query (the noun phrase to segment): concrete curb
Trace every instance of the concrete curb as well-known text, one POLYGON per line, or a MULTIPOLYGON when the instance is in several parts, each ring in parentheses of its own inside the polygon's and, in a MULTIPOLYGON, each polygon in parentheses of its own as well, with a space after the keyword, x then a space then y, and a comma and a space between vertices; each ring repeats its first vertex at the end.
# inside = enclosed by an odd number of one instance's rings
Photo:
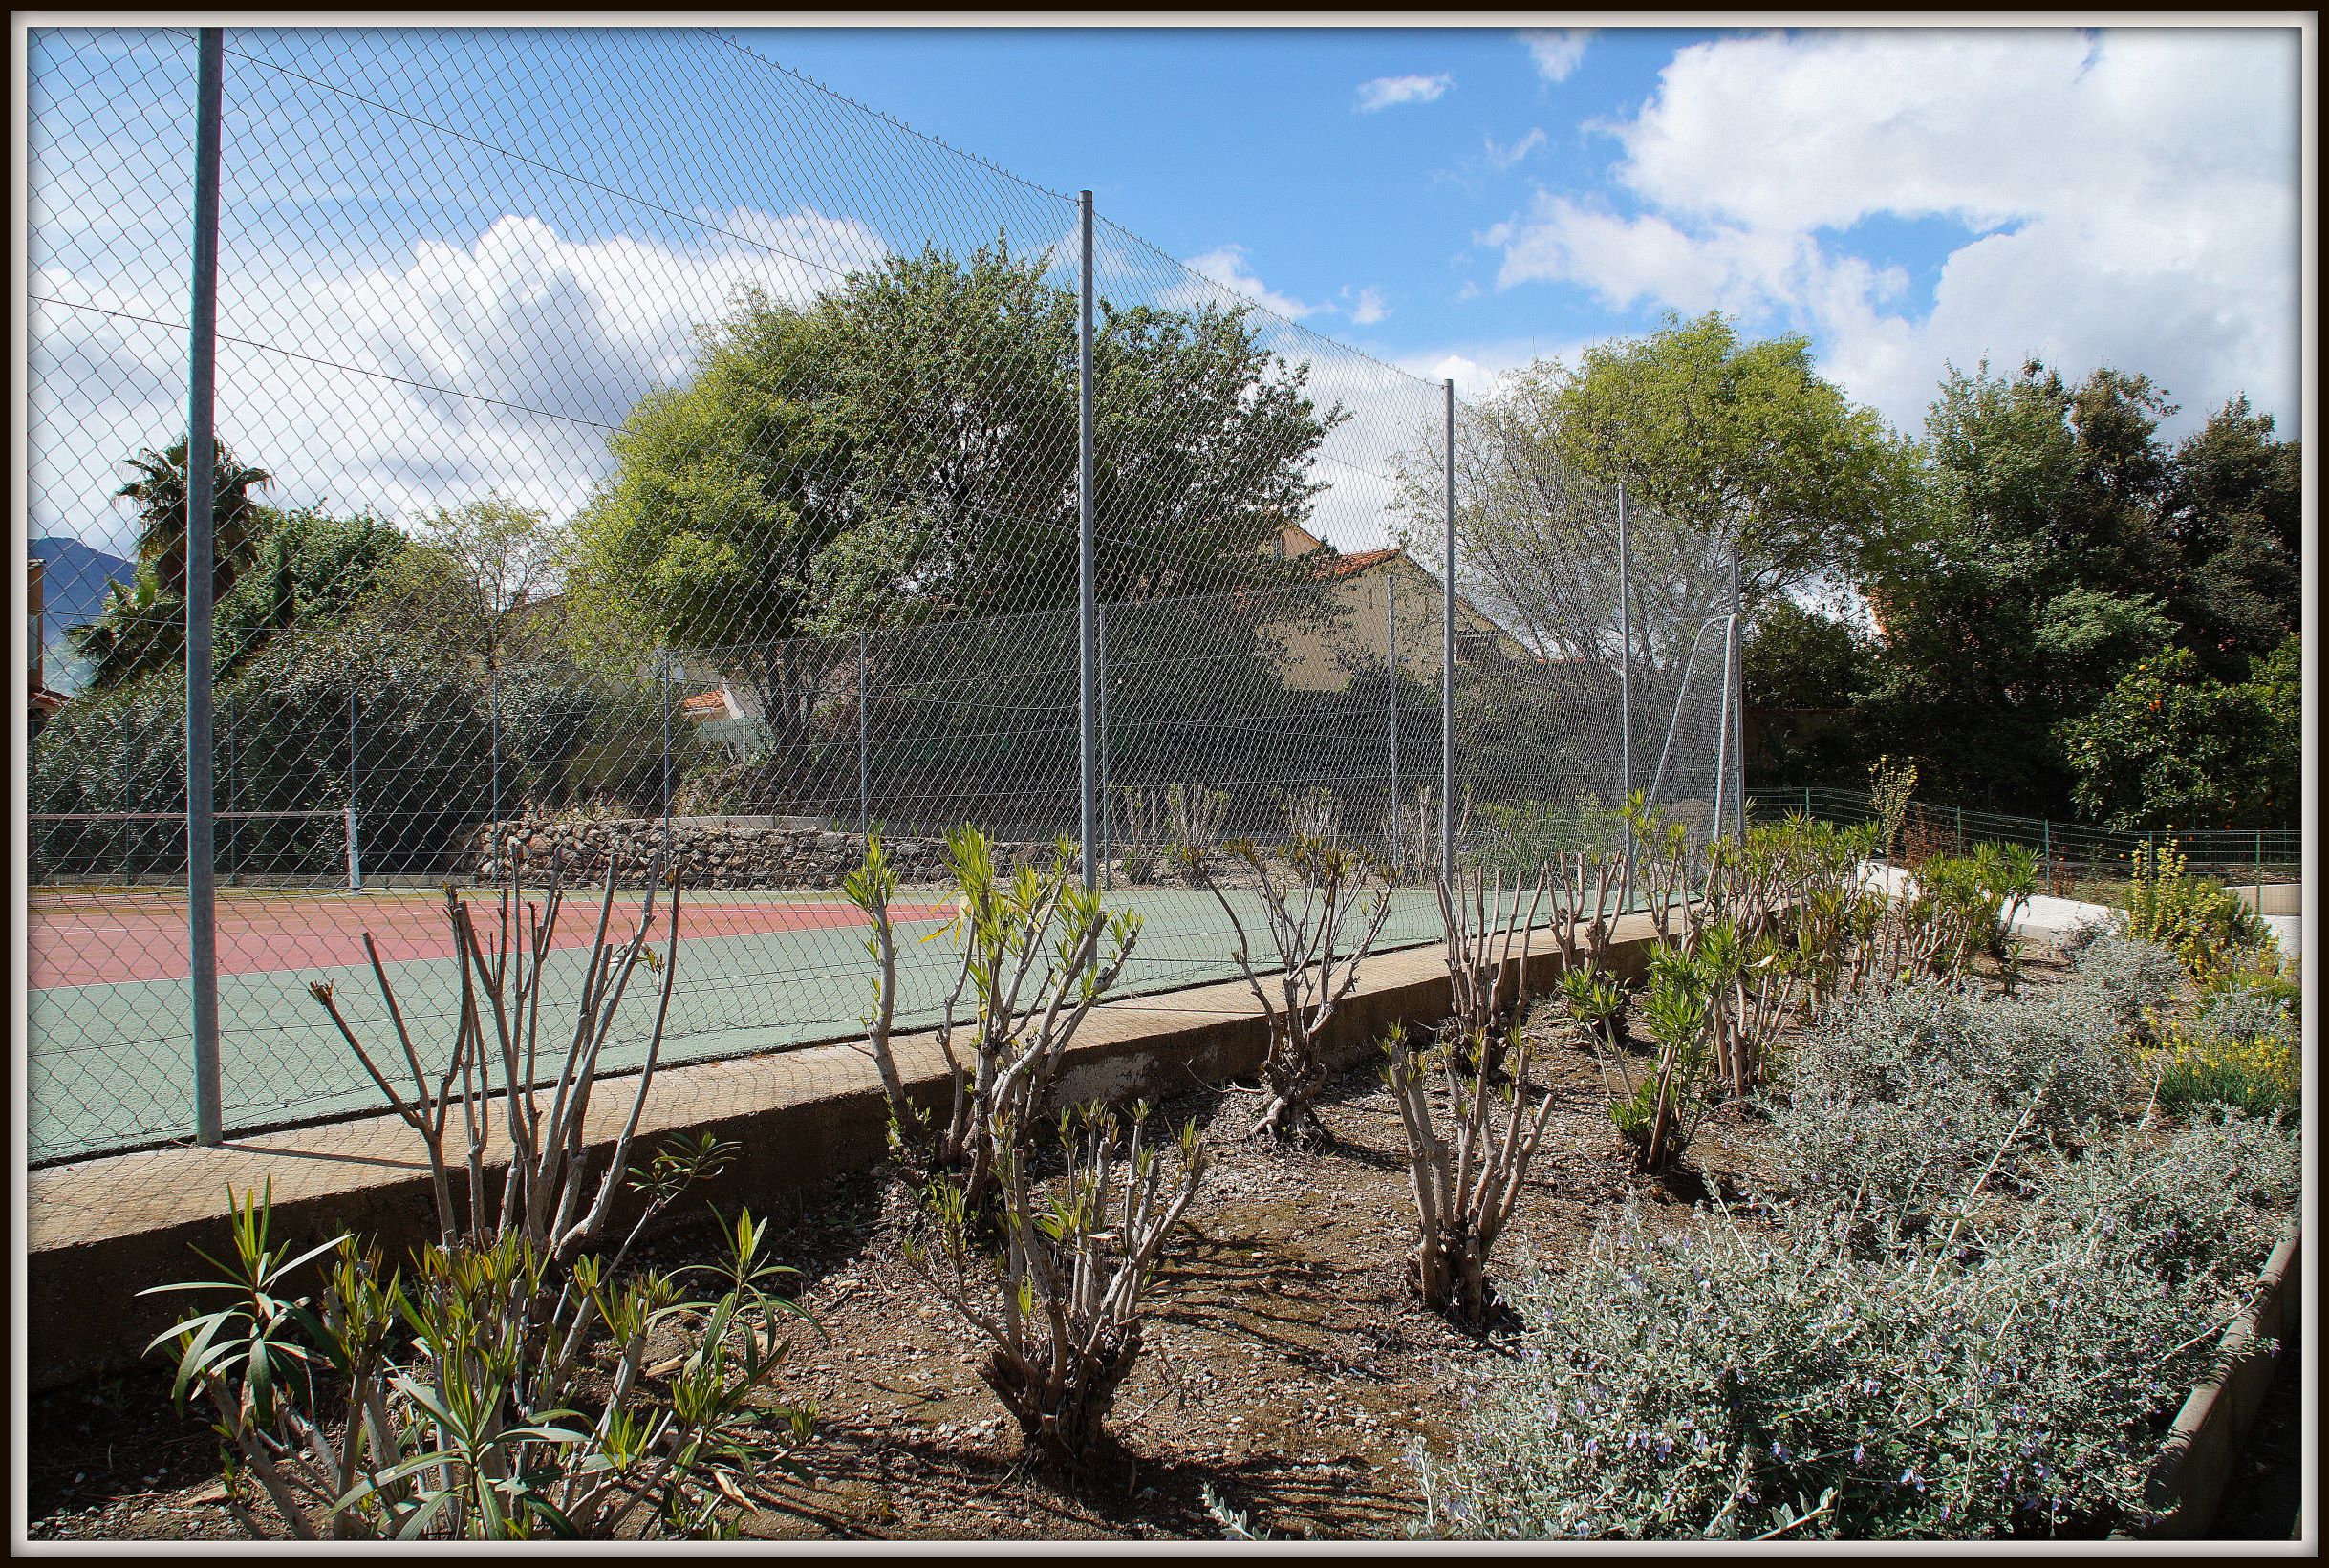
MULTIPOLYGON (((26 1291, 27 1384, 35 1392, 140 1364, 160 1367, 144 1347, 184 1311, 184 1297, 139 1297, 138 1291, 206 1274, 188 1248, 224 1245, 227 1194, 272 1184, 275 1244, 305 1248, 353 1231, 397 1255, 435 1234, 428 1181, 415 1134, 384 1113, 239 1139, 217 1148, 175 1147, 47 1167, 28 1173, 26 1291)), ((887 1109, 872 1062, 859 1047, 829 1044, 666 1068, 658 1072, 641 1118, 637 1143, 651 1146, 672 1132, 708 1132, 743 1146, 728 1171, 688 1195, 683 1211, 701 1215, 705 1202, 768 1213, 773 1201, 830 1176, 874 1165, 886 1154, 887 1109)), ((1253 1073, 1266 1048, 1266 1023, 1241 979, 1124 999, 1095 1007, 1062 1063, 1055 1102, 1156 1100, 1253 1073)), ((1338 1068, 1363 1062, 1394 1021, 1427 1027, 1447 1015, 1451 987, 1437 943, 1373 956, 1328 1027, 1327 1051, 1338 1068)), ((931 1032, 895 1038, 898 1068, 916 1100, 942 1112, 950 1083, 931 1032)), ((628 1111, 635 1076, 602 1080, 586 1122, 586 1143, 603 1161, 628 1111)), ((1655 934, 1648 914, 1620 919, 1607 967, 1630 979, 1643 970, 1655 934)), ((1528 984, 1542 995, 1563 969, 1557 951, 1532 951, 1528 984)), ((506 1165, 507 1147, 497 1140, 487 1161, 506 1165)))
POLYGON ((2298 1280, 2301 1231, 2295 1223, 2265 1263, 2254 1302, 2228 1329, 2220 1342, 2216 1372, 2195 1387, 2183 1406, 2146 1484, 2146 1505, 2159 1516, 2140 1535, 2152 1539, 2193 1539, 2211 1527, 2233 1469, 2278 1365, 2280 1349, 2297 1337, 2302 1321, 2298 1280))

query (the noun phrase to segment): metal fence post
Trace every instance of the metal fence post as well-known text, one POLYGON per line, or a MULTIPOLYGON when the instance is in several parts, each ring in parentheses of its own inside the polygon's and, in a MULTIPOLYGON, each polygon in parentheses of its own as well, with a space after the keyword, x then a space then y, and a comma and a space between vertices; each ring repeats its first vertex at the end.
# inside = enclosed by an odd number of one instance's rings
POLYGON ((1444 486, 1445 528, 1443 583, 1441 803, 1440 878, 1452 888, 1456 818, 1454 797, 1455 763, 1456 575, 1455 391, 1452 377, 1443 381, 1445 482, 1444 486))
POLYGON ((1094 519, 1093 216, 1092 192, 1084 189, 1078 197, 1080 246, 1077 385, 1079 428, 1077 505, 1078 509, 1079 759, 1081 847, 1085 888, 1094 889, 1097 877, 1098 782, 1096 762, 1098 688, 1094 519))
MULTIPOLYGON (((137 810, 134 799, 132 747, 132 712, 125 704, 121 714, 121 761, 119 769, 120 790, 120 809, 125 812, 137 810)), ((138 832, 125 818, 119 835, 119 870, 124 886, 131 882, 133 858, 138 844, 138 832)))
MULTIPOLYGON (((502 821, 500 737, 498 703, 498 659, 489 655, 487 663, 489 726, 490 819, 496 826, 495 832, 500 831, 499 826, 502 821)), ((668 780, 668 725, 666 725, 665 770, 668 780)))
POLYGON ((869 667, 868 634, 861 629, 857 635, 857 740, 860 809, 857 815, 860 840, 870 840, 869 667))
MULTIPOLYGON (((1619 803, 1621 810, 1629 807, 1631 795, 1630 607, 1630 555, 1627 491, 1621 483, 1617 491, 1619 620, 1619 653, 1620 779, 1619 803)), ((1634 830, 1629 818, 1624 826, 1621 908, 1630 909, 1634 854, 1634 830)))
POLYGON ((1113 886, 1109 867, 1112 854, 1112 806, 1110 793, 1108 730, 1110 682, 1107 670, 1106 610, 1105 603, 1094 605, 1095 634, 1095 676, 1097 741, 1094 749, 1098 773, 1100 868, 1103 885, 1113 886))
POLYGON ((212 742, 212 604, 215 563, 214 370, 223 54, 223 30, 208 26, 198 32, 198 84, 189 347, 186 563, 186 724, 189 972, 197 1142, 216 1146, 223 1138, 223 1101, 218 1039, 215 908, 215 839, 212 742))
POLYGON ((1387 592, 1387 662, 1389 735, 1390 800, 1388 841, 1390 861, 1394 877, 1398 874, 1400 864, 1399 845, 1401 805, 1398 741, 1399 673, 1396 639, 1396 589, 1397 571, 1393 569, 1385 573, 1387 592))
POLYGON ((673 780, 672 769, 673 689, 678 671, 668 649, 659 653, 661 682, 661 847, 664 863, 667 869, 671 862, 673 832, 673 780))
POLYGON ((1744 773, 1743 672, 1743 604, 1740 557, 1735 545, 1730 569, 1732 636, 1731 703, 1733 720, 1731 750, 1724 763, 1733 768, 1733 799, 1734 837, 1742 841, 1745 835, 1746 799, 1744 773))

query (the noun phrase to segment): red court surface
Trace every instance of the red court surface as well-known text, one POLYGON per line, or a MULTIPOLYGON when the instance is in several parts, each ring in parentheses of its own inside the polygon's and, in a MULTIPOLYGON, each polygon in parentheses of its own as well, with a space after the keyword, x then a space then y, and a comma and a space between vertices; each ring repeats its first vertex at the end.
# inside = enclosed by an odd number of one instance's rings
MULTIPOLYGON (((290 893, 222 896, 217 905, 217 963, 222 974, 270 973, 365 964, 362 935, 369 931, 384 962, 451 957, 454 950, 441 894, 402 892, 366 895, 290 893)), ((188 977, 184 897, 136 893, 33 897, 30 908, 29 983, 35 990, 143 981, 183 981, 188 977)), ((681 922, 686 939, 802 932, 862 925, 865 917, 848 902, 770 896, 764 899, 693 898, 682 900, 681 922)), ((595 934, 599 899, 569 895, 552 944, 559 949, 587 948, 595 934)), ((904 924, 948 918, 949 905, 893 905, 893 919, 904 924)), ((639 903, 635 896, 618 901, 607 930, 611 941, 629 937, 639 903)), ((496 902, 481 897, 471 902, 480 935, 490 938, 499 925, 496 902)), ((657 913, 660 937, 669 902, 658 898, 657 913)))

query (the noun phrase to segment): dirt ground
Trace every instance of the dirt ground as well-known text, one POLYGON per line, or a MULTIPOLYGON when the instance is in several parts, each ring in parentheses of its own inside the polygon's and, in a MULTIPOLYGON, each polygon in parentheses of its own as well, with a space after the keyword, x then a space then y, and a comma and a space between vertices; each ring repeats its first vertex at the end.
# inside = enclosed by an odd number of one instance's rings
MULTIPOLYGON (((1209 1128, 1217 1161, 1156 1282, 1142 1358, 1121 1391, 1111 1425, 1125 1450, 1079 1488, 1069 1491, 1021 1462, 1018 1434, 974 1369, 981 1348, 899 1261, 895 1244, 901 1201, 894 1177, 876 1171, 822 1183, 778 1216, 782 1261, 801 1270, 798 1298, 828 1336, 806 1345, 779 1385, 786 1400, 819 1407, 809 1484, 783 1484, 783 1506, 747 1516, 744 1534, 760 1538, 1220 1538, 1202 1500, 1207 1488, 1273 1535, 1394 1538, 1421 1520, 1412 1454, 1449 1440, 1464 1366, 1502 1351, 1421 1307, 1408 1281, 1412 1215, 1399 1115, 1369 1065, 1346 1074, 1321 1107, 1333 1143, 1315 1152, 1278 1153, 1243 1136, 1256 1104, 1235 1088, 1195 1094, 1158 1108, 1172 1124, 1194 1118, 1209 1128)), ((34 1538, 231 1538, 236 1533, 216 1499, 215 1441, 202 1422, 176 1415, 159 1372, 34 1401, 30 1509, 34 1538)), ((1761 1120, 1749 1106, 1717 1106, 1690 1150, 1701 1175, 1637 1177, 1607 1113, 1601 1070, 1566 1024, 1531 1025, 1538 1060, 1530 1074, 1558 1104, 1495 1272, 1510 1278, 1535 1257, 1555 1268, 1631 1194, 1678 1224, 1710 1178, 1728 1193, 1753 1183, 1761 1120)), ((675 1263, 703 1249, 703 1235, 679 1231, 656 1244, 653 1261, 675 1263)), ((2042 958, 2034 979, 2060 970, 2042 958)))

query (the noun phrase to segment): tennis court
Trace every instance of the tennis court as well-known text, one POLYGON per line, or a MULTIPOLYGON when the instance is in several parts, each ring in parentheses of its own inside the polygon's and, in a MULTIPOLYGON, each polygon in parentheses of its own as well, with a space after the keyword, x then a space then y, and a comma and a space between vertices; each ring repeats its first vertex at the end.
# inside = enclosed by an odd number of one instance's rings
MULTIPOLYGON (((382 1102, 307 988, 323 980, 360 1037, 395 1055, 389 1021, 361 943, 372 933, 418 1045, 439 1055, 448 1048, 460 984, 440 891, 398 889, 359 892, 221 889, 218 904, 220 1049, 226 1125, 230 1132, 377 1109, 382 1102)), ((34 889, 30 922, 29 1144, 36 1164, 190 1137, 192 1107, 183 891, 34 889)), ((786 891, 688 893, 663 1060, 676 1063, 853 1037, 872 996, 864 917, 837 894, 786 891)), ((1229 924, 1210 893, 1183 888, 1111 891, 1109 904, 1139 911, 1145 928, 1121 987, 1125 994, 1153 993, 1231 977, 1229 924)), ((900 1027, 934 1023, 958 961, 951 941, 902 940, 898 951, 900 1027)), ((545 1012, 577 994, 597 913, 596 893, 583 889, 568 906, 545 977, 545 1012)), ((1438 936, 1438 910, 1429 889, 1398 890, 1382 945, 1404 946, 1438 936)), ((610 1071, 637 1067, 653 1022, 653 998, 637 992, 626 1004, 603 1061, 610 1071)), ((903 889, 893 911, 906 938, 928 934, 948 913, 926 892, 903 889)), ((639 895, 619 896, 611 936, 629 934, 639 895)), ((1255 894, 1233 892, 1242 913, 1260 914, 1255 894)))

